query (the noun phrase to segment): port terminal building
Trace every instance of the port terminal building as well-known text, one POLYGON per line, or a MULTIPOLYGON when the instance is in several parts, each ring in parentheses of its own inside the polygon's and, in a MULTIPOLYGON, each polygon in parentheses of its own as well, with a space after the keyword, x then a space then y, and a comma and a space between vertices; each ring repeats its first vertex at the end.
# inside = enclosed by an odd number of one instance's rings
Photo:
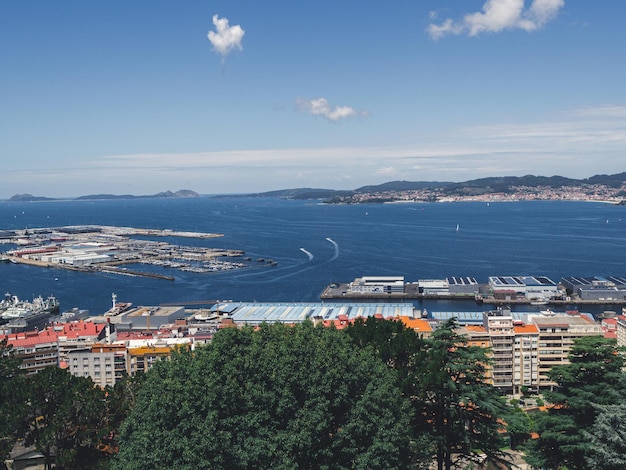
POLYGON ((622 301, 626 300, 626 278, 623 277, 611 276, 606 277, 599 276, 595 277, 565 277, 560 281, 568 295, 577 295, 581 300, 612 301, 618 300, 622 301))
POLYGON ((360 278, 357 278, 348 285, 348 292, 352 293, 371 294, 396 293, 405 293, 405 280, 403 276, 364 276, 360 278))
POLYGON ((419 293, 428 296, 437 296, 474 295, 478 294, 480 286, 474 277, 449 277, 445 279, 418 280, 418 289, 419 293))
POLYGON ((365 295, 369 296, 379 294, 409 294, 413 293, 428 296, 474 295, 478 293, 480 286, 474 277, 450 277, 443 279, 431 279, 419 280, 414 283, 406 283, 404 276, 365 276, 356 279, 347 285, 346 293, 350 295, 365 295))
POLYGON ((517 297, 523 297, 529 300, 546 301, 556 297, 560 294, 556 283, 547 277, 543 276, 493 276, 488 278, 488 285, 495 298, 507 298, 514 299, 517 297))

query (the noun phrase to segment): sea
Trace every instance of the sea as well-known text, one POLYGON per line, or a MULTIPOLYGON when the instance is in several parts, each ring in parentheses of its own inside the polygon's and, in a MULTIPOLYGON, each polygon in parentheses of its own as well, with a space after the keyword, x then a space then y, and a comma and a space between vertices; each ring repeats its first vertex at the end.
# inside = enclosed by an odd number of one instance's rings
MULTIPOLYGON (((89 310, 91 315, 99 315, 111 307, 113 292, 119 301, 148 306, 167 304, 201 305, 219 301, 295 302, 319 302, 322 291, 332 282, 345 283, 362 276, 404 276, 407 282, 456 276, 470 276, 485 284, 489 276, 526 275, 547 276, 556 282, 567 276, 626 276, 626 207, 606 203, 559 201, 412 203, 335 205, 318 202, 269 198, 204 196, 195 198, 157 198, 86 201, 0 202, 0 230, 83 225, 105 225, 218 233, 224 236, 210 239, 164 238, 168 243, 242 250, 252 259, 247 268, 210 274, 186 272, 164 267, 138 266, 128 268, 175 276, 173 280, 124 276, 106 273, 85 273, 53 268, 44 268, 0 262, 0 289, 24 299, 52 295, 60 299, 63 311, 74 307, 89 310), (276 260, 276 266, 257 262, 258 258, 276 260)), ((417 308, 433 311, 473 311, 490 309, 487 305, 479 306, 471 301, 424 301, 414 301, 417 308)), ((15 248, 9 244, 0 246, 0 252, 15 248)), ((597 306, 593 310, 616 309, 612 306, 597 306)))

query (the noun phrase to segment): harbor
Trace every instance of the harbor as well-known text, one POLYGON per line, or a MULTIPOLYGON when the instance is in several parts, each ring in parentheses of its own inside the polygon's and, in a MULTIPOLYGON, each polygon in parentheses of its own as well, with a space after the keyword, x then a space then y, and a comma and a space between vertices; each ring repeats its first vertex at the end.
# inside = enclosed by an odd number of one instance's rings
MULTIPOLYGON (((246 268, 252 265, 250 257, 243 258, 244 250, 184 245, 147 239, 142 237, 166 238, 213 239, 224 236, 216 233, 196 232, 92 225, 0 231, 0 243, 17 245, 17 247, 2 254, 3 260, 16 264, 23 264, 45 268, 56 268, 84 272, 101 272, 129 276, 136 276, 173 281, 176 278, 172 275, 136 268, 140 265, 198 273, 214 273, 246 268), (135 265, 132 269, 122 265, 135 265)), ((266 265, 275 266, 274 260, 266 265)))

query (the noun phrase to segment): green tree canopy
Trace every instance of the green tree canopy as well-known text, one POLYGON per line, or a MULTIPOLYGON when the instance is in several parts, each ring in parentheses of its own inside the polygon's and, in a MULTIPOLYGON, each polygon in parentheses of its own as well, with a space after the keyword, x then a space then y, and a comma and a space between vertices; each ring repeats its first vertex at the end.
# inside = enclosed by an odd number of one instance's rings
POLYGON ((122 427, 120 452, 114 462, 114 468, 125 469, 174 468, 180 469, 219 468, 239 469, 252 468, 292 469, 297 468, 406 468, 409 431, 408 406, 395 385, 393 374, 370 350, 358 349, 343 332, 306 323, 299 326, 263 325, 256 331, 251 328, 221 330, 210 345, 191 352, 179 352, 170 361, 158 363, 148 374, 131 415, 122 427))
POLYGON ((626 405, 620 404, 618 405, 602 405, 598 407, 599 413, 591 430, 585 433, 591 444, 590 451, 586 457, 587 464, 589 468, 604 470, 622 470, 626 468, 626 405))
POLYGON ((547 412, 540 412, 535 415, 536 430, 539 434, 539 439, 529 442, 527 450, 527 461, 536 467, 557 468, 564 466, 571 470, 597 468, 588 464, 588 458, 594 446, 585 433, 594 427, 599 411, 598 405, 614 405, 622 402, 625 389, 625 377, 623 372, 624 358, 617 350, 615 340, 604 338, 600 336, 591 336, 576 339, 569 355, 569 364, 555 366, 550 373, 550 378, 557 384, 552 392, 546 392, 545 396, 551 404, 547 412))
POLYGON ((25 413, 24 402, 22 392, 23 375, 20 366, 21 360, 13 355, 13 348, 7 344, 7 340, 3 339, 0 343, 0 462, 2 462, 7 458, 16 439, 25 413))
POLYGON ((398 382, 401 387, 405 387, 407 378, 415 366, 416 354, 423 349, 424 341, 417 333, 398 320, 382 319, 371 316, 366 319, 358 318, 344 330, 360 348, 372 347, 386 364, 397 373, 398 382))
POLYGON ((22 435, 26 446, 34 445, 46 458, 46 468, 51 468, 53 455, 55 455, 56 468, 95 468, 95 463, 101 456, 99 448, 105 405, 104 391, 94 385, 90 378, 73 376, 67 371, 50 365, 27 379, 23 400, 27 407, 27 413, 22 435))
POLYGON ((435 447, 435 456, 439 470, 454 468, 456 461, 477 459, 479 455, 486 455, 488 459, 499 460, 502 456, 500 449, 503 442, 499 432, 504 425, 498 419, 505 416, 507 411, 506 404, 495 388, 487 383, 485 375, 486 367, 489 363, 488 352, 485 348, 467 345, 467 337, 457 334, 458 324, 455 317, 442 323, 427 341, 426 346, 419 356, 418 365, 414 378, 414 406, 416 407, 417 429, 429 435, 435 447))

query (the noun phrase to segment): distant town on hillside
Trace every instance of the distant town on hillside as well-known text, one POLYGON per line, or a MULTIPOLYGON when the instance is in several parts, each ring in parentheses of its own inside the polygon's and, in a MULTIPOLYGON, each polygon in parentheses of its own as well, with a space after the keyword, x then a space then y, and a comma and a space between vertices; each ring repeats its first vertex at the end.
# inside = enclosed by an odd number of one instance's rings
MULTIPOLYGON (((513 176, 480 178, 463 182, 411 181, 396 181, 375 185, 364 186, 353 190, 342 190, 315 188, 295 188, 256 193, 219 195, 214 197, 277 197, 291 199, 315 199, 330 203, 350 204, 363 203, 407 202, 490 201, 555 200, 605 201, 617 204, 624 204, 626 200, 626 172, 610 175, 597 175, 583 179, 576 179, 559 176, 550 177, 529 175, 519 177, 513 176)), ((74 200, 132 199, 137 198, 176 198, 199 197, 197 192, 190 190, 180 190, 175 192, 167 191, 144 196, 100 194, 82 196, 69 199, 74 200)), ((61 200, 27 194, 15 194, 8 202, 28 202, 61 200)))

